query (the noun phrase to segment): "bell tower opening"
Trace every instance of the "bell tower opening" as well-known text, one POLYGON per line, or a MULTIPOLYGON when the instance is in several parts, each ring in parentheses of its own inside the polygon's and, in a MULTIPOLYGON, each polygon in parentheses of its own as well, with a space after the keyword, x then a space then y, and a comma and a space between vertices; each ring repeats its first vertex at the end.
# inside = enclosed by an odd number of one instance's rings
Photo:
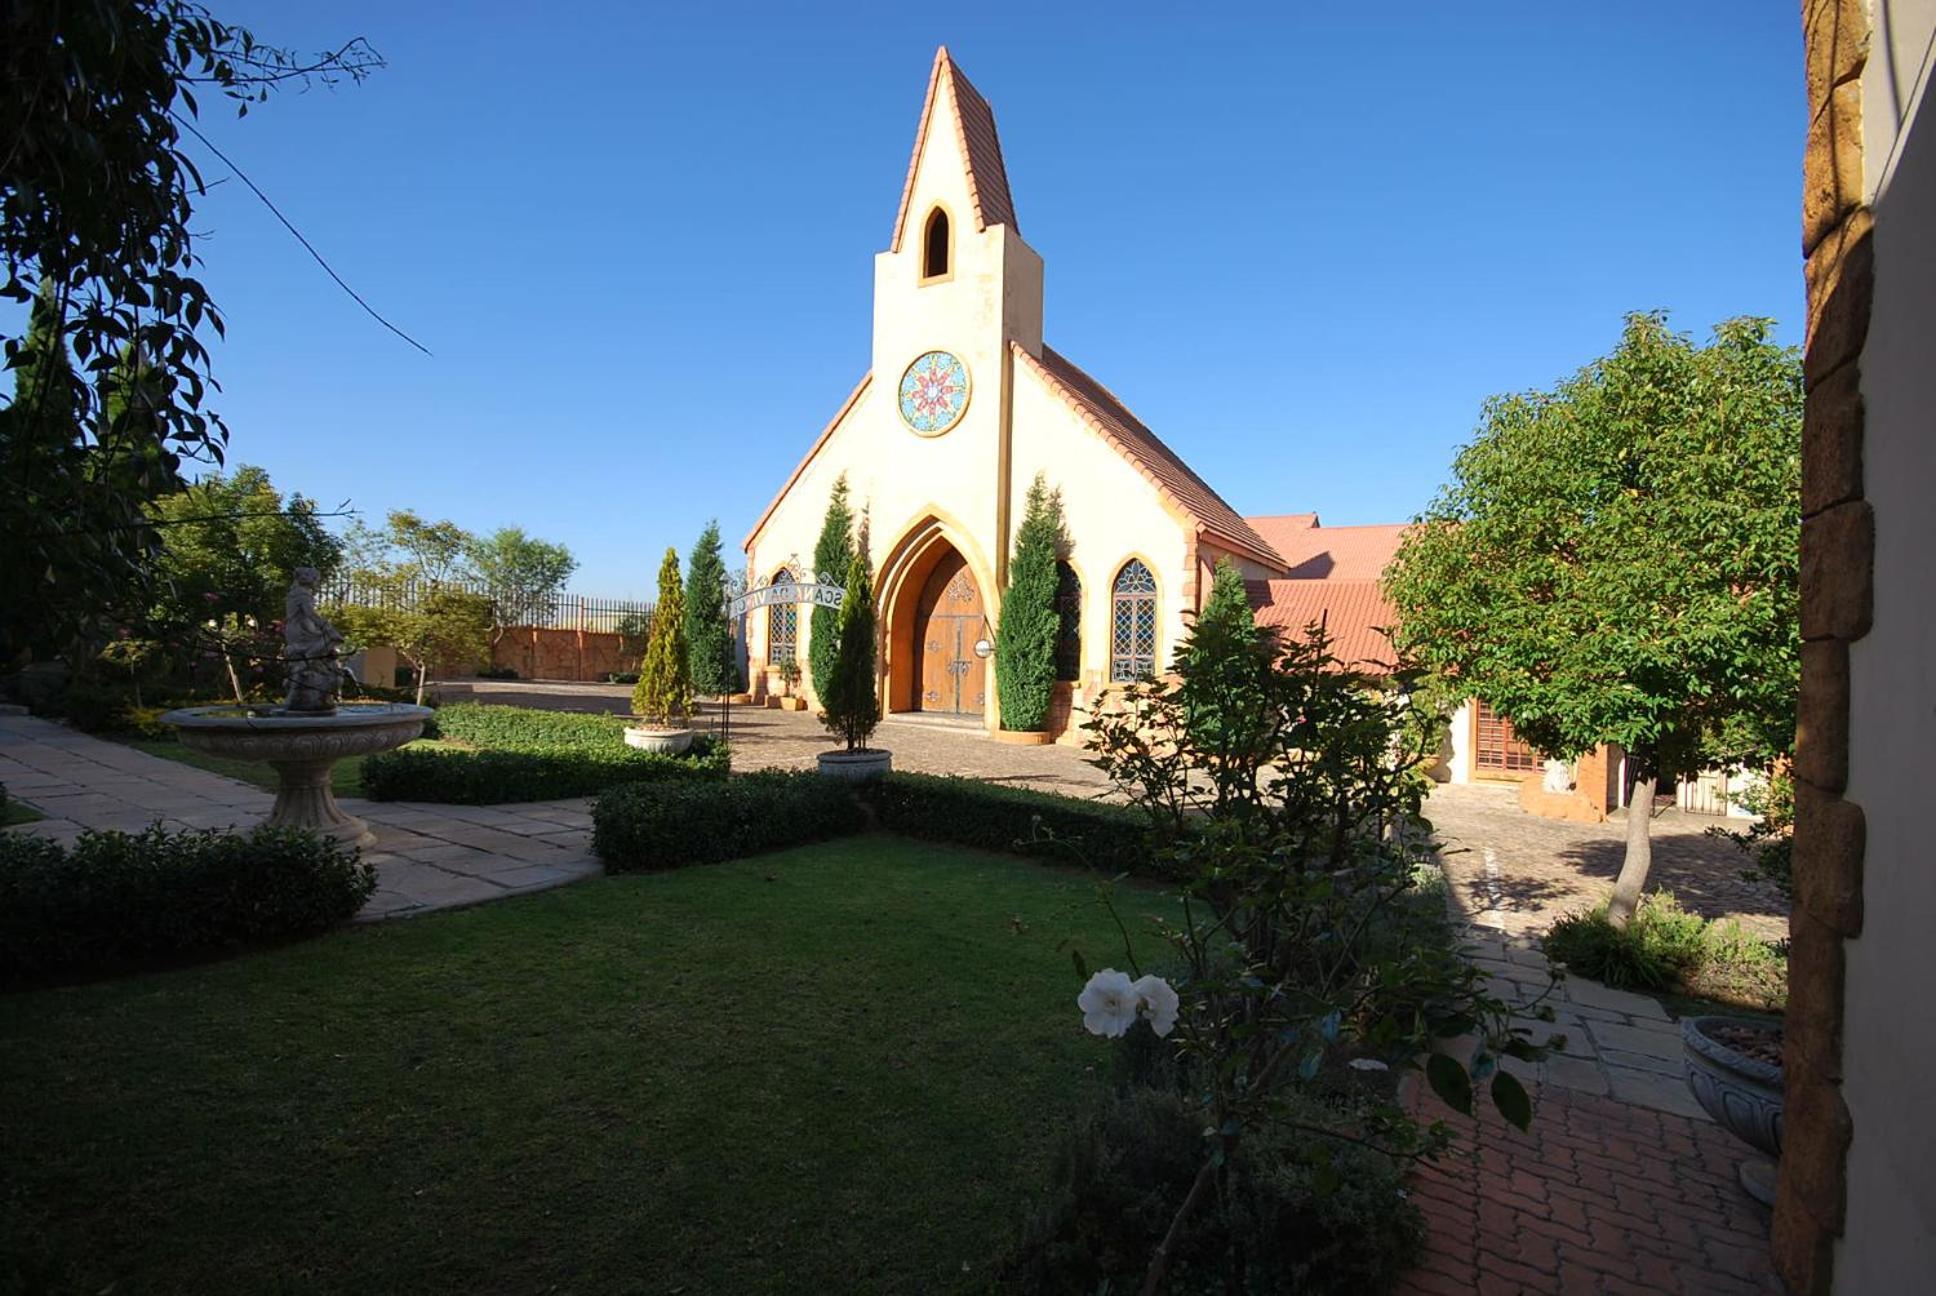
POLYGON ((923 282, 947 278, 951 271, 951 255, 950 224, 947 212, 937 205, 930 213, 924 229, 922 276, 923 282))

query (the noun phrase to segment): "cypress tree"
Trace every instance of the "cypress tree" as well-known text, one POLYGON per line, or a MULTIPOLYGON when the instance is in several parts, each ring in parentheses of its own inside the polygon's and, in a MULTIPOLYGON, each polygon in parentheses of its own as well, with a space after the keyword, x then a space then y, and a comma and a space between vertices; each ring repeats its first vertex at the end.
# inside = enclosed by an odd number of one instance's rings
POLYGON ((847 751, 863 750, 878 724, 880 713, 877 679, 876 616, 873 598, 871 565, 864 551, 853 556, 847 569, 843 604, 837 612, 836 659, 823 700, 822 722, 845 742, 847 751))
POLYGON ((737 675, 731 632, 724 606, 727 576, 717 519, 710 521, 692 549, 685 592, 685 630, 693 688, 700 695, 721 695, 732 691, 737 675))
POLYGON ((1029 732, 1044 728, 1050 708, 1056 676, 1056 647, 1061 625, 1056 603, 1059 582, 1058 561, 1066 545, 1059 492, 1051 491, 1039 472, 1029 489, 1009 568, 1010 583, 1002 601, 994 651, 1002 728, 1029 732))
POLYGON ((668 546, 660 569, 658 596, 638 681, 632 699, 633 713, 667 726, 688 716, 691 698, 691 684, 685 633, 684 600, 677 549, 668 546))
MULTIPOLYGON (((843 580, 855 555, 853 537, 854 517, 850 506, 847 480, 844 472, 835 480, 821 533, 814 550, 814 571, 805 578, 817 581, 823 573, 829 580, 843 580)), ((838 647, 839 614, 836 609, 815 605, 812 609, 809 622, 809 672, 815 696, 823 706, 833 679, 838 647)))

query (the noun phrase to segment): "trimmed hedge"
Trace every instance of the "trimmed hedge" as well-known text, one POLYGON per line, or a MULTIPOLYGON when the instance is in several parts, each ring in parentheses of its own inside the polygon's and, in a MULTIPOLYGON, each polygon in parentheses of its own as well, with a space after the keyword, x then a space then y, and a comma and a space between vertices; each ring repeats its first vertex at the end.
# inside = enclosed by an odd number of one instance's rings
POLYGON ((87 832, 70 849, 40 837, 0 834, 0 978, 49 977, 127 969, 329 929, 351 918, 375 889, 376 873, 351 847, 311 833, 265 827, 243 834, 208 831, 170 832, 157 825, 138 833, 87 832))
POLYGON ((866 814, 855 797, 853 784, 808 772, 762 771, 724 781, 640 783, 614 789, 600 796, 593 809, 593 848, 611 871, 655 870, 722 861, 856 833, 866 827, 866 814))
POLYGON ((708 735, 696 735, 689 752, 678 757, 641 751, 624 745, 622 717, 461 702, 440 709, 426 727, 425 735, 469 744, 477 749, 409 747, 365 758, 361 775, 364 794, 372 799, 481 805, 585 796, 630 783, 723 778, 729 770, 727 752, 708 735))
POLYGON ((950 776, 895 773, 861 786, 881 829, 908 836, 1007 853, 1022 851, 1066 864, 1084 861, 1107 873, 1163 874, 1148 845, 1148 820, 1129 807, 950 776), (1076 850, 1046 844, 1030 845, 1050 836, 1076 850))

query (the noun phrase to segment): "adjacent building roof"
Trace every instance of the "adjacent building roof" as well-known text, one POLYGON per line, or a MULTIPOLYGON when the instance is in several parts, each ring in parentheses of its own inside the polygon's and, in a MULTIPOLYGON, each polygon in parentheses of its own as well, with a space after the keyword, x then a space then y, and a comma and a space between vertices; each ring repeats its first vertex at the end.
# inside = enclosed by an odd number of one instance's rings
POLYGON ((1299 636, 1314 622, 1322 624, 1332 640, 1331 652, 1348 667, 1378 674, 1392 670, 1394 655, 1390 641, 1381 631, 1397 627, 1396 611, 1384 597, 1377 580, 1345 579, 1284 579, 1246 583, 1258 625, 1299 636))
POLYGON ((936 97, 945 77, 951 90, 952 124, 966 166, 967 182, 977 230, 993 225, 1006 225, 1020 233, 992 108, 955 65, 944 44, 937 51, 890 245, 892 252, 900 250, 919 165, 932 120, 936 97))
POLYGON ((1378 580, 1395 556, 1407 528, 1406 524, 1393 524, 1338 527, 1322 527, 1316 513, 1247 518, 1249 525, 1272 545, 1285 561, 1289 579, 1378 580))
POLYGON ((1107 388, 1059 353, 1045 345, 1040 358, 1011 343, 1017 361, 1032 369, 1109 443, 1158 488, 1162 495, 1206 532, 1247 555, 1275 567, 1287 566, 1276 549, 1195 473, 1107 388))

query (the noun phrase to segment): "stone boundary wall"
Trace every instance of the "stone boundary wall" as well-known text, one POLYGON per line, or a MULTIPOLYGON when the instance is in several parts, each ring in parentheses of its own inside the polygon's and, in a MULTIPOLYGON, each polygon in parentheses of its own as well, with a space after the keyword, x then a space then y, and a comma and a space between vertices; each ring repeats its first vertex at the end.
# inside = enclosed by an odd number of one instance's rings
POLYGON ((520 678, 537 680, 601 682, 608 673, 636 670, 639 664, 622 653, 620 636, 614 632, 536 627, 511 627, 493 647, 492 665, 516 669, 520 678))

